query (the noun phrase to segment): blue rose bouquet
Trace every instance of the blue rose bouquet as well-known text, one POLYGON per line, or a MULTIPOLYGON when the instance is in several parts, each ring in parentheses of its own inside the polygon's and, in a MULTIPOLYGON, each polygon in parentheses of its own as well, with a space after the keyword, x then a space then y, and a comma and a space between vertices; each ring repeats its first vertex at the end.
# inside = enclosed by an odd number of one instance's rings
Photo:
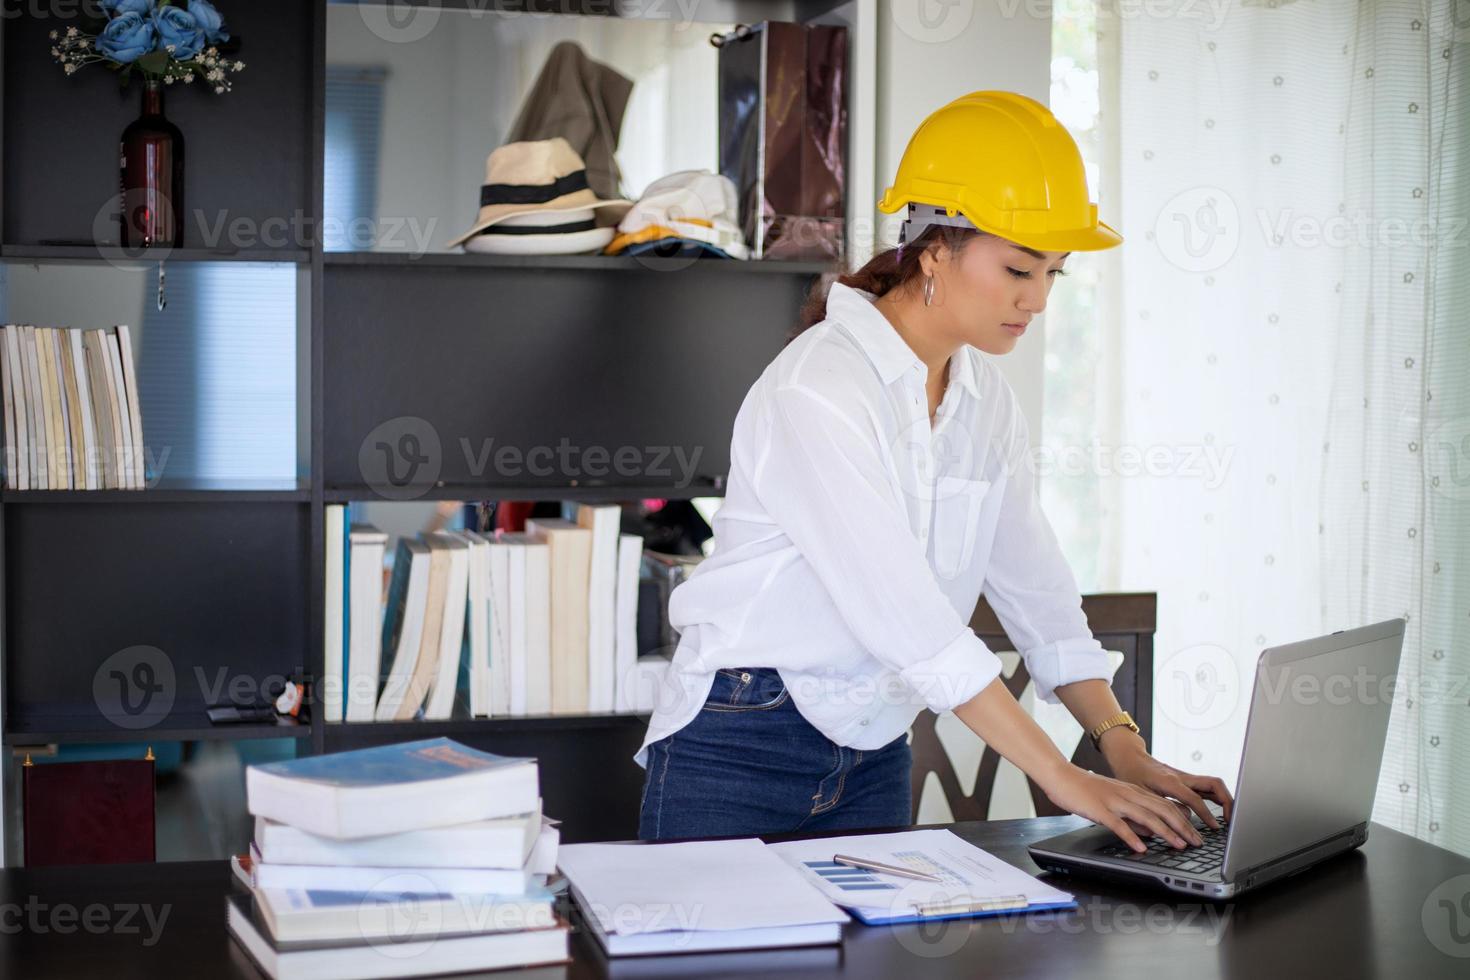
POLYGON ((100 4, 108 19, 96 33, 87 33, 74 26, 50 33, 51 53, 68 76, 87 64, 101 62, 118 72, 124 84, 134 70, 148 80, 161 80, 164 84, 193 83, 198 78, 220 95, 231 89, 230 75, 244 69, 244 62, 228 57, 220 52, 232 39, 221 14, 209 0, 105 0, 103 0, 100 4))

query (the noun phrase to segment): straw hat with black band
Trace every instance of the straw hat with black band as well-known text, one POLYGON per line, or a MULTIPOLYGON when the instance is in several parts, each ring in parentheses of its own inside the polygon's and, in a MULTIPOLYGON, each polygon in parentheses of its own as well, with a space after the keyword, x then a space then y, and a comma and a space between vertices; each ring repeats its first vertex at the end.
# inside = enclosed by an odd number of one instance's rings
POLYGON ((631 206, 629 200, 602 200, 588 187, 585 163, 565 139, 557 137, 548 140, 508 143, 489 154, 477 218, 470 230, 448 242, 447 247, 462 245, 470 251, 567 253, 600 250, 612 240, 615 225, 631 206))

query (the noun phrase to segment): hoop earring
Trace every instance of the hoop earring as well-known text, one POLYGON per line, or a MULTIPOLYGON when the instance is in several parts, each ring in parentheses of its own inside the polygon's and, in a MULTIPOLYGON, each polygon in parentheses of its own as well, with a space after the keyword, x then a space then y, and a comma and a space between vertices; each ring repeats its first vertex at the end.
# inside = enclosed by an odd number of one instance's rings
POLYGON ((926 307, 931 306, 933 297, 934 287, 934 277, 931 275, 926 276, 923 292, 923 300, 926 307))

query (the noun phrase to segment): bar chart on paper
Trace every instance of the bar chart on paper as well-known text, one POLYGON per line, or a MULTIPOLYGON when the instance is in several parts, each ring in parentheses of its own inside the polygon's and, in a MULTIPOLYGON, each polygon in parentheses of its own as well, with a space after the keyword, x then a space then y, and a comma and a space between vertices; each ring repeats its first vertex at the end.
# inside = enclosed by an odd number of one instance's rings
POLYGON ((846 892, 895 891, 895 887, 892 883, 881 880, 874 872, 829 861, 803 861, 803 865, 824 881, 846 892))
MULTIPOLYGON (((877 872, 832 861, 808 860, 801 863, 815 875, 839 889, 852 892, 875 891, 897 891, 898 887, 892 880, 884 878, 877 872)), ((958 887, 967 884, 964 878, 937 862, 927 854, 916 850, 896 850, 891 852, 891 862, 917 872, 934 876, 942 883, 958 887)))

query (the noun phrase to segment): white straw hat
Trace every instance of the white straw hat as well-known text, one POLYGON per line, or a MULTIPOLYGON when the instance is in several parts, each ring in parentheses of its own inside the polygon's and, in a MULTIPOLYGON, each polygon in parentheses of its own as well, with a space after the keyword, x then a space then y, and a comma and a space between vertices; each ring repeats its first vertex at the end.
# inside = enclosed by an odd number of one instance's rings
POLYGON ((469 252, 497 254, 575 254, 599 251, 612 240, 615 230, 612 226, 595 227, 595 213, 591 208, 566 212, 540 212, 509 217, 495 224, 493 233, 474 235, 462 247, 469 252), (553 229, 574 224, 583 230, 557 231, 553 229))
MULTIPOLYGON (((565 220, 539 226, 543 229, 531 236, 545 238, 611 228, 632 205, 627 200, 600 200, 588 186, 584 161, 564 138, 556 137, 546 140, 508 143, 496 149, 487 157, 485 182, 481 187, 480 206, 476 222, 469 231, 447 243, 451 248, 475 237, 499 236, 518 237, 516 233, 499 227, 509 219, 532 215, 562 215, 565 220), (592 212, 585 218, 580 212, 592 212)), ((474 251, 496 250, 476 247, 474 251)))

